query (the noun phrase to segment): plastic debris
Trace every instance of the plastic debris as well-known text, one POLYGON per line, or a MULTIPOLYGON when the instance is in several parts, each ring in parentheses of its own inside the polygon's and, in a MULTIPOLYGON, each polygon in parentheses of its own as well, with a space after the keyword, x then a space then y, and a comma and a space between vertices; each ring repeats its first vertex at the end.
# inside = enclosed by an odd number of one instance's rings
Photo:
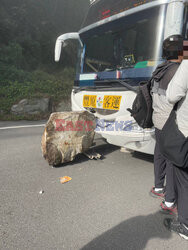
POLYGON ((44 190, 40 190, 39 193, 39 194, 43 194, 44 192, 44 190))
POLYGON ((68 176, 62 176, 64 177, 60 177, 60 183, 63 184, 70 181, 71 179, 72 181, 72 178, 68 176))

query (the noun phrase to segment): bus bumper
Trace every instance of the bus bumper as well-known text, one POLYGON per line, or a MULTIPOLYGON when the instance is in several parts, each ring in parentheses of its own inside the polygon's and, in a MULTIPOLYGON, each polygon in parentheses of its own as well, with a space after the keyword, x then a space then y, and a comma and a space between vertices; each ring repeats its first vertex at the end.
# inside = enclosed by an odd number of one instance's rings
POLYGON ((152 131, 137 132, 119 131, 96 131, 96 133, 100 134, 102 137, 106 139, 108 143, 129 149, 135 151, 137 151, 153 155, 154 153, 155 141, 154 130, 150 130, 152 131))

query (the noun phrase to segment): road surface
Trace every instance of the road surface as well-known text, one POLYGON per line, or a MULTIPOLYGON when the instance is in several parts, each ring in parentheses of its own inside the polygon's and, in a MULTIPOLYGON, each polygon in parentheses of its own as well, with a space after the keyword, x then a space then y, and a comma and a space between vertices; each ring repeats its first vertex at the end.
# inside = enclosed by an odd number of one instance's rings
POLYGON ((153 157, 138 153, 131 154, 121 153, 118 147, 106 144, 101 138, 96 137, 96 151, 104 155, 103 160, 88 160, 85 156, 81 155, 72 163, 56 168, 51 168, 42 157, 40 145, 44 121, 39 122, 0 122, 0 245, 0 249, 24 249, 51 250, 55 249, 76 250, 80 249, 113 250, 170 249, 188 250, 188 243, 177 235, 169 233, 163 226, 163 220, 165 216, 159 212, 160 199, 151 198, 148 193, 153 184, 153 157), (66 175, 73 177, 69 183, 61 184, 59 178, 66 175), (45 192, 39 195, 40 190, 45 192))

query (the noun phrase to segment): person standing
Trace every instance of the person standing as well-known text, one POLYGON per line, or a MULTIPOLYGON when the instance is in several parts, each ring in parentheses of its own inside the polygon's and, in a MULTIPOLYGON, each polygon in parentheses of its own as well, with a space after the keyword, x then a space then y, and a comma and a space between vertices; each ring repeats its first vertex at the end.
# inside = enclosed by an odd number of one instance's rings
MULTIPOLYGON (((187 138, 188 136, 188 60, 183 60, 177 72, 172 80, 169 85, 166 93, 167 99, 173 106, 178 102, 179 102, 176 114, 176 121, 179 129, 183 135, 187 138)), ((177 198, 178 220, 174 220, 167 218, 163 221, 166 228, 177 233, 182 237, 188 241, 188 168, 179 168, 174 165, 174 182, 177 198)))
POLYGON ((166 96, 166 92, 168 85, 175 74, 183 58, 183 48, 182 46, 183 42, 183 38, 179 35, 175 35, 167 38, 163 43, 163 55, 166 59, 166 61, 157 67, 153 74, 152 92, 153 106, 153 122, 155 129, 156 144, 154 154, 154 172, 155 186, 151 189, 150 193, 152 197, 161 197, 166 199, 161 202, 161 211, 167 213, 177 213, 175 202, 175 193, 174 189, 173 176, 173 167, 172 163, 161 154, 159 146, 160 144, 160 139, 159 139, 161 131, 168 118, 173 106, 172 104, 168 103, 166 96), (166 186, 164 190, 165 175, 166 177, 166 186))

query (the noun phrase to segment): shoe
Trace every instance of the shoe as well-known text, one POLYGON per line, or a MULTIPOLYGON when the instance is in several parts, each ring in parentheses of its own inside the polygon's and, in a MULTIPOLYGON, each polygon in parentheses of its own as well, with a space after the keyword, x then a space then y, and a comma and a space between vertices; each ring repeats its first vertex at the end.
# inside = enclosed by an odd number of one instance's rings
POLYGON ((188 230, 183 224, 176 220, 173 220, 169 218, 165 218, 167 219, 164 219, 164 225, 168 230, 172 232, 172 231, 178 234, 183 238, 186 240, 188 240, 188 230))
POLYGON ((164 199, 160 205, 162 214, 163 213, 165 214, 176 215, 177 215, 177 206, 175 204, 170 207, 168 207, 165 205, 165 201, 164 199))
POLYGON ((164 189, 160 191, 155 191, 155 187, 152 187, 151 192, 150 190, 150 195, 155 198, 164 198, 165 194, 164 196, 164 189))

